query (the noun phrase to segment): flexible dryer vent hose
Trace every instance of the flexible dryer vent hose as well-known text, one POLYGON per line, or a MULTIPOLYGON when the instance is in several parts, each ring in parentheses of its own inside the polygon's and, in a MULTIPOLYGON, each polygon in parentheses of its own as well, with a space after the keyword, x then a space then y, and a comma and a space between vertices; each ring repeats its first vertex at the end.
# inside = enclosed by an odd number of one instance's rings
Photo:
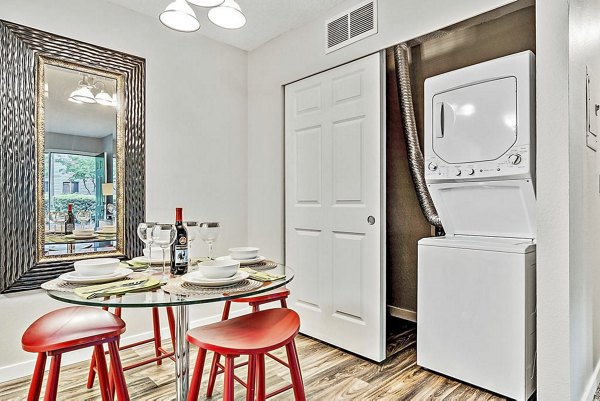
POLYGON ((425 181, 424 174, 424 160, 420 149, 412 99, 411 85, 408 58, 408 46, 404 43, 394 46, 395 69, 397 78, 398 90, 404 128, 404 134, 408 156, 408 162, 413 182, 420 206, 425 217, 430 224, 442 229, 442 224, 432 200, 425 181))

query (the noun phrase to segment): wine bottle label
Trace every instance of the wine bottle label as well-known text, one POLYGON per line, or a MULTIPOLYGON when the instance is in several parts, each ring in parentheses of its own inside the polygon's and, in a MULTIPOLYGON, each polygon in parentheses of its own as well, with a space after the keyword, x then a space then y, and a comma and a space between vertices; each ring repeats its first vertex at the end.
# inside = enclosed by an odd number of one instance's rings
POLYGON ((178 265, 187 265, 188 263, 188 250, 186 246, 176 246, 175 251, 175 264, 178 265))
POLYGON ((73 232, 74 228, 74 224, 70 223, 67 223, 65 229, 65 231, 69 232, 73 232))

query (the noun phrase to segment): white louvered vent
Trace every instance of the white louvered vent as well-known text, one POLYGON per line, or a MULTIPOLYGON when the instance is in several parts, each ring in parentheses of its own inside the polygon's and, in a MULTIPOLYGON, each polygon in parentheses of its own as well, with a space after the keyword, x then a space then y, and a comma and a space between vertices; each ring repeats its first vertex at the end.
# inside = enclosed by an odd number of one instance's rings
POLYGON ((377 0, 368 0, 326 21, 326 30, 325 53, 329 53, 343 47, 360 40, 366 37, 377 33, 377 0))

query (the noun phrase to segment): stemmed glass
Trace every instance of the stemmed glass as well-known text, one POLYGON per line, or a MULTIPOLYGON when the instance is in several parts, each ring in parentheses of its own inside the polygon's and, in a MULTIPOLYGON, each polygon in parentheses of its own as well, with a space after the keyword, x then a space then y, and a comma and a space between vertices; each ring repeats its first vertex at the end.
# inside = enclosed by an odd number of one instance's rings
POLYGON ((221 230, 220 226, 218 222, 204 222, 200 224, 199 232, 201 239, 208 244, 209 256, 208 254, 209 259, 212 259, 213 243, 219 238, 221 230))
POLYGON ((194 221, 188 221, 183 223, 187 231, 188 249, 188 255, 190 256, 189 261, 190 267, 192 264, 192 257, 191 259, 192 251, 192 243, 196 238, 198 231, 198 222, 194 221))
POLYGON ((76 217, 82 226, 82 230, 87 228, 87 224, 91 219, 91 215, 90 211, 86 210, 81 210, 77 212, 76 217))
POLYGON ((163 274, 162 281, 165 282, 169 279, 166 270, 166 249, 170 247, 174 243, 177 234, 175 225, 171 224, 156 224, 152 230, 152 237, 153 243, 157 244, 162 248, 163 264, 163 274))
POLYGON ((64 223, 66 221, 66 217, 65 213, 61 212, 56 212, 54 217, 55 225, 55 232, 58 228, 61 234, 65 234, 64 223))
POLYGON ((157 223, 151 222, 143 222, 138 225, 137 230, 138 237, 145 243, 148 250, 149 250, 148 263, 148 270, 151 267, 153 238, 152 232, 157 223))
POLYGON ((50 211, 48 214, 48 226, 49 232, 56 232, 56 212, 50 211), (54 229, 52 229, 52 225, 54 225, 54 229))

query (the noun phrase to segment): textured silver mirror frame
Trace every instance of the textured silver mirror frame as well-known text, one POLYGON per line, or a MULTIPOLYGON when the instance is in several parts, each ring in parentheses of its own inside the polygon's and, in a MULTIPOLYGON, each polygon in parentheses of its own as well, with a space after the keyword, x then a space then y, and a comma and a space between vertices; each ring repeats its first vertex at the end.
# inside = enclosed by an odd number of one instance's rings
POLYGON ((44 56, 90 67, 114 72, 123 76, 124 86, 124 184, 125 192, 124 235, 124 257, 136 256, 141 253, 141 246, 136 233, 137 224, 144 220, 145 212, 145 59, 5 21, 0 19, 0 120, 0 292, 15 292, 39 288, 40 284, 73 269, 73 260, 43 261, 36 245, 37 236, 36 193, 37 172, 36 153, 36 72, 39 56, 44 56))

